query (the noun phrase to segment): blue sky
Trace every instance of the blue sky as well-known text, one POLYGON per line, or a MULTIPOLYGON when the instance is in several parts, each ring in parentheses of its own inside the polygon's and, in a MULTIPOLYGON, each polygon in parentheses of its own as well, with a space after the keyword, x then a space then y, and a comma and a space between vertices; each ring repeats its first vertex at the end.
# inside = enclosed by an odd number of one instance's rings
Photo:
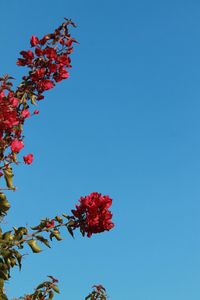
POLYGON ((40 115, 28 121, 25 129, 26 141, 25 153, 34 153, 36 162, 31 166, 21 166, 15 171, 15 182, 19 190, 9 195, 12 205, 4 227, 37 224, 38 220, 46 216, 51 217, 59 213, 70 210, 81 196, 96 191, 112 196, 115 230, 84 240, 77 232, 75 241, 65 233, 65 240, 60 243, 54 243, 52 249, 45 249, 41 254, 25 256, 22 272, 14 271, 12 280, 5 286, 10 299, 30 291, 49 274, 59 278, 62 294, 54 299, 84 299, 93 284, 101 283, 107 288, 110 299, 165 300, 195 300, 200 298, 200 217, 200 140, 199 136, 200 122, 199 114, 200 108, 200 1, 161 1, 133 0, 97 1, 93 0, 19 1, 0 2, 1 37, 0 54, 0 74, 9 73, 19 80, 25 70, 15 65, 19 50, 27 49, 31 34, 40 36, 53 30, 66 17, 72 18, 79 27, 72 33, 80 42, 73 55, 71 77, 46 94, 46 99, 39 104, 40 115))

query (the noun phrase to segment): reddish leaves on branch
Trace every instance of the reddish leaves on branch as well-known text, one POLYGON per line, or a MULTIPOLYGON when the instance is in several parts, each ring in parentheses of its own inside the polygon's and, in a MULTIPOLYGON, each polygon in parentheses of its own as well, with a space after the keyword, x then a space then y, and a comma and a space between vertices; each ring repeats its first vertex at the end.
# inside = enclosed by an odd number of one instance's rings
POLYGON ((106 289, 101 285, 94 285, 93 287, 93 291, 84 299, 86 300, 106 300, 107 298, 106 289))
MULTIPOLYGON (((66 20, 52 33, 45 35, 41 39, 33 35, 30 40, 32 50, 24 50, 20 52, 21 56, 17 61, 17 65, 28 67, 29 71, 28 75, 23 77, 22 83, 17 87, 16 91, 13 90, 11 81, 13 78, 6 75, 0 79, 0 162, 3 162, 0 166, 4 173, 9 169, 10 164, 14 163, 18 163, 17 156, 24 146, 23 126, 26 119, 39 113, 39 110, 30 111, 30 104, 35 104, 40 100, 44 98, 43 92, 54 87, 56 83, 68 78, 71 65, 70 55, 73 51, 73 45, 76 41, 69 32, 69 25, 76 27, 70 20, 66 20)), ((112 203, 110 196, 104 196, 98 193, 92 193, 79 199, 80 204, 72 211, 76 221, 73 226, 73 229, 80 227, 81 232, 89 237, 93 234, 109 230, 115 225, 111 222, 112 214, 108 209, 112 203)), ((28 154, 22 157, 25 164, 31 164, 33 160, 33 154, 28 154)), ((6 179, 7 187, 13 189, 13 185, 10 182, 13 176, 11 170, 6 179)), ((53 226, 49 222, 48 226, 53 226)))

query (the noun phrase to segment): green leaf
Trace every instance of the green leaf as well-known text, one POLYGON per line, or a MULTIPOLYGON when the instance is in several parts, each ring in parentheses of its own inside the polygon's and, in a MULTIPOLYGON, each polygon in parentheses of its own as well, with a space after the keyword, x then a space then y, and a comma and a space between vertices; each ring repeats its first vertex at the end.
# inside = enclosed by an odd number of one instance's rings
POLYGON ((60 291, 57 285, 53 284, 55 285, 52 285, 52 289, 57 293, 60 293, 60 291))
POLYGON ((71 226, 67 225, 66 227, 71 236, 74 238, 74 235, 73 230, 71 226))
POLYGON ((18 241, 22 239, 24 235, 27 235, 28 233, 28 232, 27 228, 23 227, 15 228, 14 226, 14 234, 15 240, 19 240, 18 241))
POLYGON ((63 240, 60 235, 60 232, 57 230, 53 230, 52 232, 51 230, 50 237, 51 241, 53 237, 57 238, 55 239, 59 241, 63 240))
POLYGON ((68 219, 69 216, 67 214, 63 213, 62 216, 68 219))
POLYGON ((33 230, 40 230, 41 228, 41 226, 39 224, 38 226, 33 227, 29 227, 33 230))
POLYGON ((48 247, 51 248, 50 243, 49 245, 49 240, 44 238, 43 236, 38 235, 36 236, 35 236, 37 240, 38 240, 43 243, 48 247))
POLYGON ((54 296, 54 292, 52 291, 51 290, 48 294, 49 298, 48 296, 47 300, 52 300, 54 296))
POLYGON ((14 237, 12 233, 12 231, 7 231, 9 232, 5 232, 2 237, 4 241, 5 240, 8 241, 12 241, 14 237))
POLYGON ((0 299, 3 300, 8 300, 7 296, 4 294, 0 292, 0 299))
POLYGON ((4 169, 3 168, 4 177, 6 181, 6 184, 9 189, 15 189, 15 187, 13 185, 12 179, 14 175, 12 171, 12 167, 8 166, 10 167, 8 167, 4 169))
POLYGON ((22 264, 21 266, 22 255, 18 252, 16 250, 15 254, 14 254, 17 260, 20 271, 21 269, 22 264))
POLYGON ((6 213, 9 208, 11 207, 9 202, 6 197, 5 194, 1 193, 0 194, 0 216, 4 216, 8 213, 6 213))
POLYGON ((17 263, 17 262, 15 258, 13 257, 11 257, 10 260, 10 266, 13 267, 18 264, 17 263))
POLYGON ((57 216, 56 215, 55 220, 61 224, 63 223, 63 219, 59 216, 57 216))
POLYGON ((6 280, 10 279, 9 278, 8 272, 1 270, 0 271, 0 278, 6 280))
POLYGON ((36 105, 36 102, 37 96, 33 94, 30 96, 31 102, 31 104, 36 105))
POLYGON ((47 281, 43 282, 36 287, 36 290, 40 289, 44 287, 45 287, 47 282, 45 282, 47 281))
POLYGON ((28 244, 34 253, 38 253, 42 251, 40 247, 37 245, 36 240, 32 239, 26 242, 28 243, 28 244))
POLYGON ((4 271, 8 272, 6 271, 10 268, 9 267, 8 265, 6 260, 6 263, 2 261, 0 264, 0 270, 4 271))

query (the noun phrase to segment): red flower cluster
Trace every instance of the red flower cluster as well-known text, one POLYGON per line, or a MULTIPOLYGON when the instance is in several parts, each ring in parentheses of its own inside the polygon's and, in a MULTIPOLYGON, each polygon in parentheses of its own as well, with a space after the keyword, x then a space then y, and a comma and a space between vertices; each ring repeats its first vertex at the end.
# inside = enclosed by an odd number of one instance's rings
POLYGON ((7 75, 3 76, 5 77, 0 78, 0 161, 6 161, 6 163, 16 162, 16 154, 18 154, 24 146, 23 141, 22 130, 24 122, 26 118, 30 117, 30 113, 28 109, 29 107, 27 103, 21 99, 16 96, 15 92, 11 89, 12 83, 8 80, 13 79, 7 75), (11 153, 5 154, 5 150, 10 147, 11 153))
MULTIPOLYGON (((7 75, 0 78, 0 164, 0 169, 3 169, 5 165, 8 165, 12 163, 17 163, 17 155, 24 146, 23 142, 24 136, 22 135, 23 131, 23 127, 25 120, 31 116, 39 114, 39 110, 35 110, 31 113, 30 104, 36 105, 37 100, 44 99, 43 92, 54 87, 57 83, 69 77, 68 69, 71 68, 71 61, 69 57, 73 50, 73 43, 77 41, 71 37, 68 27, 71 26, 75 27, 75 24, 70 20, 65 19, 65 22, 60 25, 53 33, 46 35, 41 39, 33 35, 30 40, 31 48, 32 46, 34 50, 22 51, 20 53, 22 57, 17 60, 17 65, 22 66, 26 66, 30 69, 28 75, 23 77, 20 85, 15 90, 11 89, 13 85, 11 81, 13 78, 7 75)), ((34 155, 30 154, 23 157, 26 164, 32 163, 34 155)))
POLYGON ((81 197, 79 201, 81 205, 76 205, 76 209, 72 211, 73 215, 78 219, 75 222, 75 227, 80 227, 80 229, 82 233, 83 234, 87 233, 88 238, 89 237, 93 234, 103 232, 103 231, 112 229, 114 226, 113 222, 111 221, 112 217, 112 213, 108 210, 112 203, 112 199, 108 196, 101 195, 100 193, 94 192, 89 195, 84 197, 81 197))
POLYGON ((13 132, 14 128, 19 124, 20 120, 19 116, 17 112, 16 107, 18 104, 18 99, 14 97, 13 93, 8 93, 8 95, 5 94, 4 90, 1 90, 0 93, 0 139, 2 139, 4 132, 9 133, 13 132))
POLYGON ((11 148, 12 152, 19 153, 20 151, 24 146, 23 142, 19 140, 13 140, 11 144, 11 148))
POLYGON ((25 76, 23 77, 25 85, 33 92, 37 95, 37 99, 40 100, 44 91, 53 88, 57 82, 59 82, 69 77, 68 69, 71 68, 71 60, 69 56, 73 51, 72 43, 77 42, 74 38, 72 38, 68 31, 68 25, 76 26, 70 21, 68 20, 60 26, 51 34, 46 35, 41 39, 33 35, 30 40, 30 45, 34 48, 34 52, 29 50, 30 51, 21 51, 22 58, 18 58, 17 65, 22 66, 26 66, 30 69, 29 76, 25 76))

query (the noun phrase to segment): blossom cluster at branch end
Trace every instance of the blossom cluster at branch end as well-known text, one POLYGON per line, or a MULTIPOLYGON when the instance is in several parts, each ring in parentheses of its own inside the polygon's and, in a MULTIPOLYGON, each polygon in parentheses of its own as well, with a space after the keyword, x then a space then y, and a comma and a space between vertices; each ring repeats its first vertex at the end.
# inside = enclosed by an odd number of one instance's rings
MULTIPOLYGON (((70 35, 69 26, 76 27, 74 23, 70 20, 65 19, 63 23, 51 33, 39 38, 34 35, 31 36, 30 42, 31 50, 24 50, 20 52, 21 56, 17 61, 17 66, 25 66, 30 70, 26 75, 22 77, 22 81, 16 89, 14 89, 12 81, 14 78, 6 74, 0 78, 0 172, 7 169, 11 163, 18 164, 18 155, 24 147, 24 140, 23 129, 25 121, 29 118, 40 114, 38 109, 32 109, 33 105, 37 105, 37 102, 44 99, 44 92, 56 86, 57 83, 69 77, 69 69, 72 68, 70 55, 73 51, 73 44, 78 42, 70 35)), ((30 154, 23 156, 24 163, 30 165, 33 160, 33 154, 30 154)))
POLYGON ((95 192, 93 192, 87 196, 81 197, 79 201, 80 205, 76 205, 76 209, 72 210, 73 215, 76 219, 75 223, 75 227, 80 227, 80 230, 84 236, 85 232, 89 238, 93 234, 100 233, 104 231, 109 231, 114 227, 114 223, 112 221, 112 214, 109 208, 112 204, 112 200, 109 196, 105 195, 95 192))
POLYGON ((44 97, 42 94, 43 92, 52 88, 56 85, 56 83, 68 78, 69 76, 69 70, 72 66, 71 67, 71 62, 70 55, 73 51, 73 43, 78 43, 75 39, 71 37, 68 28, 69 25, 76 26, 71 21, 67 20, 52 33, 44 36, 40 39, 33 35, 30 40, 31 47, 33 48, 33 51, 31 50, 26 51, 24 50, 20 52, 22 57, 17 60, 17 66, 27 66, 30 70, 29 75, 23 77, 24 83, 20 86, 19 91, 27 88, 33 92, 37 96, 36 100, 40 100, 44 97))

